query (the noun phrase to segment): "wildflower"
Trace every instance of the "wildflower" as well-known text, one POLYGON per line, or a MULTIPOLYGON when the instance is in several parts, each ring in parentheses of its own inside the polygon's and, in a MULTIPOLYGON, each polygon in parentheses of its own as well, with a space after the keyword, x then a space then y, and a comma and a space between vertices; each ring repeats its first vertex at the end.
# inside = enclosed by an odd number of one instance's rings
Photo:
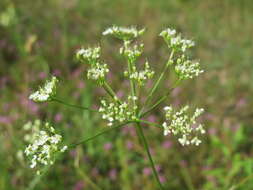
POLYGON ((135 45, 131 47, 130 45, 130 41, 125 41, 124 44, 124 46, 120 48, 120 54, 124 55, 131 63, 134 63, 138 57, 142 54, 144 48, 144 44, 135 44, 135 45))
POLYGON ((180 34, 177 34, 176 30, 168 28, 164 30, 159 34, 164 38, 164 39, 168 46, 176 51, 180 51, 184 52, 188 49, 194 46, 195 44, 192 40, 184 39, 182 38, 180 34))
POLYGON ((200 67, 200 66, 199 62, 194 62, 185 58, 185 56, 180 56, 182 57, 178 58, 176 63, 175 70, 176 74, 180 77, 178 78, 182 80, 187 79, 193 79, 191 78, 196 77, 200 74, 204 72, 200 67))
POLYGON ((29 144, 26 148, 24 152, 26 156, 30 159, 30 168, 34 168, 39 165, 40 166, 44 165, 53 164, 55 160, 56 154, 60 152, 64 152, 67 148, 67 146, 62 146, 62 136, 56 133, 55 134, 55 129, 48 123, 43 124, 40 120, 35 120, 35 122, 34 123, 30 122, 26 123, 23 128, 26 132, 30 131, 32 132, 25 135, 25 139, 29 144))
POLYGON ((90 79, 97 81, 100 84, 102 84, 105 78, 106 73, 110 72, 109 71, 107 64, 102 63, 101 64, 99 59, 100 57, 101 48, 99 47, 94 47, 96 48, 81 49, 77 51, 76 55, 77 59, 81 62, 86 62, 88 63, 90 67, 88 70, 87 74, 87 78, 90 79))
POLYGON ((56 86, 58 82, 58 80, 54 75, 51 79, 51 80, 46 81, 45 85, 41 88, 39 88, 39 90, 30 95, 29 98, 30 99, 36 102, 43 102, 50 101, 56 93, 56 86))
POLYGON ((101 52, 101 48, 99 47, 94 47, 96 48, 92 48, 82 49, 84 48, 79 49, 76 53, 76 58, 81 62, 88 62, 89 64, 96 63, 100 57, 101 52))
POLYGON ((91 67, 90 69, 89 67, 87 74, 87 78, 90 79, 98 81, 103 81, 105 78, 106 73, 110 72, 109 71, 108 66, 107 68, 107 64, 106 64, 94 63, 96 64, 92 64, 91 67))
POLYGON ((202 141, 198 139, 198 135, 205 134, 205 130, 204 130, 202 125, 200 124, 195 127, 193 126, 196 125, 196 120, 204 111, 201 107, 201 109, 197 108, 194 113, 191 117, 187 114, 188 109, 189 111, 189 106, 185 106, 178 111, 175 111, 172 107, 168 106, 167 105, 164 109, 166 113, 165 116, 167 121, 163 123, 164 131, 164 135, 168 135, 170 133, 174 135, 181 135, 181 136, 178 140, 180 144, 184 145, 188 145, 192 144, 198 146, 201 142, 202 141))
POLYGON ((113 26, 108 28, 101 34, 106 35, 112 35, 117 38, 125 41, 133 40, 133 39, 138 37, 144 33, 145 31, 145 29, 137 30, 137 28, 135 27, 123 27, 113 26))
POLYGON ((132 72, 130 73, 127 71, 124 72, 124 75, 130 79, 135 81, 141 86, 143 86, 145 82, 147 79, 151 79, 153 77, 154 73, 154 71, 150 69, 149 63, 147 61, 145 64, 145 69, 141 71, 138 72, 135 66, 132 67, 132 72))
MULTIPOLYGON (((102 113, 102 118, 108 121, 108 126, 112 126, 115 121, 122 122, 131 120, 135 118, 134 115, 134 109, 137 109, 137 107, 131 109, 131 105, 130 107, 129 103, 124 102, 120 104, 114 103, 115 102, 108 103, 107 101, 103 100, 101 100, 101 107, 99 108, 99 112, 102 113)), ((138 97, 129 97, 129 101, 131 99, 135 99, 138 97)))

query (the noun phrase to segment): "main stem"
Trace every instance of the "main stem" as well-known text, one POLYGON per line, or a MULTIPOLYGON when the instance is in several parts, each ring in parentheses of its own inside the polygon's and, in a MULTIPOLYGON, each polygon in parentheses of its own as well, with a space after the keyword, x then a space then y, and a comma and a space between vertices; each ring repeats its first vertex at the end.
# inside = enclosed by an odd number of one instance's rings
MULTIPOLYGON (((136 109, 135 111, 136 103, 135 97, 136 95, 136 87, 134 82, 133 79, 130 79, 130 83, 131 91, 132 98, 134 110, 134 114, 136 115, 136 109)), ((128 60, 128 71, 130 75, 132 72, 132 65, 133 67, 131 60, 128 60)))
POLYGON ((145 149, 149 159, 152 169, 154 175, 160 189, 162 190, 164 189, 159 179, 159 177, 155 167, 154 162, 152 158, 151 154, 149 150, 149 148, 145 135, 144 135, 142 127, 139 122, 136 122, 136 126, 137 124, 136 129, 138 130, 138 134, 140 134, 139 139, 140 137, 140 139, 143 143, 145 149))

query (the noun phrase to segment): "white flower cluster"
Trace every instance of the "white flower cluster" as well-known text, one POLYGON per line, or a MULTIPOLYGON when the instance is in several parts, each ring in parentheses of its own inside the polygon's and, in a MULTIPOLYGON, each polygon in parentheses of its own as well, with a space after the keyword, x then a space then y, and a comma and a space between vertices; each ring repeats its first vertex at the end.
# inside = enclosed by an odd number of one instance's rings
POLYGON ((98 81, 103 81, 105 77, 106 73, 110 72, 109 71, 108 66, 107 68, 107 64, 94 63, 96 64, 92 64, 90 69, 88 69, 87 75, 88 79, 90 79, 98 81))
MULTIPOLYGON (((128 103, 124 102, 120 104, 112 102, 110 103, 105 100, 101 100, 101 108, 100 106, 99 111, 102 115, 102 118, 108 121, 108 126, 112 126, 115 121, 122 122, 136 119, 134 115, 134 110, 138 109, 135 107, 130 106, 130 103, 128 103)), ((137 98, 135 95, 134 97, 130 96, 129 95, 128 100, 137 100, 137 98)))
POLYGON ((30 131, 33 133, 25 135, 25 142, 26 140, 29 144, 30 143, 26 148, 24 152, 26 156, 30 159, 31 163, 29 167, 34 168, 38 165, 44 165, 53 164, 55 159, 56 154, 60 152, 64 152, 67 148, 67 146, 63 146, 62 143, 62 136, 58 134, 55 133, 55 129, 47 123, 43 124, 40 120, 36 120, 34 123, 30 122, 26 123, 23 127, 25 131, 30 131))
POLYGON ((180 51, 185 52, 186 50, 187 49, 192 47, 196 44, 192 41, 193 40, 183 39, 180 34, 177 34, 176 30, 168 28, 164 30, 160 33, 160 36, 162 36, 166 42, 168 46, 176 51, 180 51))
POLYGON ((125 76, 130 78, 131 79, 135 80, 140 86, 143 86, 145 82, 147 79, 151 79, 154 75, 154 71, 150 69, 149 63, 147 62, 146 61, 144 70, 138 72, 135 66, 131 67, 133 68, 133 71, 129 74, 128 70, 127 72, 126 70, 124 73, 125 76))
POLYGON ((30 99, 36 102, 41 102, 50 101, 53 96, 55 96, 56 92, 56 88, 58 81, 58 80, 54 75, 50 80, 46 81, 45 85, 41 88, 39 88, 39 90, 33 93, 29 96, 29 100, 30 99))
POLYGON ((132 48, 130 45, 130 41, 125 41, 124 44, 124 46, 120 48, 120 54, 124 55, 129 61, 133 63, 134 62, 135 62, 138 57, 143 53, 144 45, 145 44, 135 44, 132 48))
POLYGON ((101 52, 101 48, 100 47, 96 47, 94 48, 88 48, 86 49, 82 48, 77 51, 76 54, 77 59, 82 62, 88 62, 89 64, 96 63, 100 57, 101 52))
POLYGON ((76 56, 79 61, 83 62, 87 62, 90 66, 90 67, 88 70, 87 75, 88 79, 91 79, 99 82, 99 84, 102 84, 104 80, 106 75, 109 71, 107 64, 103 63, 100 63, 99 59, 100 57, 101 52, 101 48, 99 47, 94 47, 96 48, 81 49, 77 51, 76 56))
POLYGON ((123 27, 113 26, 108 28, 101 34, 106 35, 112 35, 117 38, 125 41, 126 40, 133 40, 133 39, 138 37, 144 33, 145 31, 145 29, 137 30, 137 28, 135 27, 123 27))
POLYGON ((176 62, 175 69, 176 74, 178 75, 179 79, 183 80, 186 79, 193 79, 191 78, 196 77, 200 74, 204 72, 205 71, 201 69, 200 66, 199 62, 194 62, 185 58, 185 56, 181 56, 181 58, 178 58, 176 62))
POLYGON ((199 140, 198 135, 203 134, 205 134, 205 130, 204 130, 202 125, 200 124, 197 125, 196 120, 204 111, 204 109, 199 109, 197 108, 194 113, 193 116, 190 117, 187 113, 189 109, 189 106, 185 106, 178 111, 175 111, 172 107, 168 106, 167 105, 164 109, 166 113, 165 115, 167 122, 163 122, 164 131, 164 135, 169 135, 167 134, 172 133, 174 135, 181 135, 181 136, 178 140, 181 145, 190 145, 190 144, 198 146, 201 142, 201 140, 199 140))

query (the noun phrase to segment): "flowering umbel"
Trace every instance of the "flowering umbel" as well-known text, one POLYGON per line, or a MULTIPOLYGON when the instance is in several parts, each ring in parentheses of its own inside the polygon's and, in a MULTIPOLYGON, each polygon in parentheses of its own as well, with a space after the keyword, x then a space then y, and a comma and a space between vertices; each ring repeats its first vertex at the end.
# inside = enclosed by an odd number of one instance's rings
POLYGON ((43 87, 40 87, 39 90, 33 93, 29 96, 29 100, 30 99, 36 102, 43 102, 50 101, 53 97, 54 96, 56 95, 56 89, 58 81, 58 80, 54 75, 50 80, 46 81, 46 82, 43 87))
POLYGON ((93 80, 97 81, 100 85, 102 85, 105 79, 106 75, 109 71, 107 64, 103 63, 99 60, 101 52, 101 48, 100 47, 96 47, 94 48, 90 48, 84 49, 82 48, 77 51, 76 56, 79 62, 87 63, 89 66, 89 68, 87 72, 87 78, 93 80))
POLYGON ((196 120, 204 111, 205 110, 201 108, 201 109, 197 108, 192 116, 189 116, 187 113, 189 109, 189 106, 185 106, 178 111, 174 110, 171 106, 167 106, 163 109, 166 111, 165 116, 167 121, 163 123, 164 131, 164 135, 168 135, 170 133, 174 135, 178 135, 181 136, 178 140, 180 144, 184 145, 188 145, 192 144, 198 146, 201 142, 201 140, 199 140, 198 136, 205 133, 205 131, 203 128, 202 123, 197 125, 196 120))
POLYGON ((24 151, 26 156, 30 159, 30 166, 31 168, 35 168, 36 166, 41 167, 39 166, 53 164, 55 160, 57 153, 62 152, 64 152, 67 148, 67 146, 62 144, 62 136, 56 133, 54 128, 48 123, 43 123, 39 120, 35 120, 34 123, 30 122, 26 123, 23 128, 27 133, 24 138, 26 142, 30 143, 29 144, 24 151))
POLYGON ((113 26, 108 28, 101 34, 106 35, 112 35, 117 38, 123 40, 132 40, 138 37, 144 33, 145 31, 145 29, 141 29, 139 30, 135 27, 131 26, 133 27, 125 27, 113 26))

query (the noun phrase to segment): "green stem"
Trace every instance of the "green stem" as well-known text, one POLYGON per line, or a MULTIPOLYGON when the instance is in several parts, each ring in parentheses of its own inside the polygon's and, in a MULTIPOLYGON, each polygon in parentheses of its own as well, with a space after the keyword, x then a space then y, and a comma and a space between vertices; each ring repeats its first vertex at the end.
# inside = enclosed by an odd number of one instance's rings
MULTIPOLYGON (((132 101, 133 103, 134 110, 134 114, 136 114, 136 109, 135 111, 136 103, 136 102, 134 98, 135 98, 136 94, 136 87, 134 82, 133 79, 130 79, 131 94, 133 99, 132 101)), ((128 60, 128 70, 130 76, 132 73, 132 64, 130 60, 128 60)))
POLYGON ((159 85, 166 72, 168 68, 171 63, 172 59, 174 55, 174 50, 172 50, 169 58, 165 66, 165 67, 159 77, 156 81, 155 83, 149 92, 146 100, 145 101, 143 108, 140 113, 140 115, 143 111, 146 104, 148 106, 150 100, 154 92, 155 92, 159 85))
POLYGON ((127 121, 127 122, 117 125, 113 127, 110 127, 110 128, 103 131, 93 136, 79 142, 71 145, 68 147, 73 148, 77 146, 92 140, 102 135, 111 131, 115 129, 117 129, 126 125, 130 123, 133 123, 133 121, 127 121))
POLYGON ((77 105, 70 104, 65 102, 61 100, 56 98, 52 98, 51 101, 52 101, 63 104, 63 105, 71 107, 80 109, 94 112, 99 112, 97 110, 91 109, 90 108, 77 105))
POLYGON ((104 80, 103 87, 104 89, 112 98, 114 100, 119 104, 122 104, 122 102, 118 99, 116 94, 112 89, 109 84, 105 81, 104 80))
POLYGON ((139 122, 136 122, 136 126, 137 124, 136 129, 138 130, 138 134, 140 134, 139 138, 140 138, 143 143, 145 149, 149 159, 152 169, 154 175, 160 189, 162 190, 164 189, 159 179, 158 173, 157 172, 155 168, 154 162, 152 158, 151 153, 150 153, 148 144, 144 134, 143 131, 142 127, 139 122))
POLYGON ((139 117, 143 117, 144 116, 160 105, 163 101, 167 99, 167 98, 170 94, 173 89, 175 89, 180 82, 182 80, 177 80, 177 81, 169 91, 170 92, 168 92, 164 95, 160 97, 156 103, 155 102, 151 108, 150 108, 145 112, 141 112, 139 116, 139 117))
POLYGON ((159 124, 151 122, 144 120, 137 120, 138 122, 148 124, 152 126, 156 126, 156 127, 164 129, 163 128, 160 124, 159 124))

